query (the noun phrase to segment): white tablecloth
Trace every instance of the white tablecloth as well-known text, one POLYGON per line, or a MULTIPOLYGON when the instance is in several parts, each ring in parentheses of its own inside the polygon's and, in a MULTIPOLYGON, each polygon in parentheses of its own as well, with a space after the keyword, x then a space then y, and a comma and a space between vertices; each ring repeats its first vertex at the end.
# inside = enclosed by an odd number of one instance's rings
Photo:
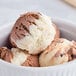
POLYGON ((14 21, 15 21, 20 14, 25 12, 28 11, 39 11, 44 13, 50 16, 56 18, 54 17, 58 18, 62 18, 69 21, 76 23, 76 8, 72 7, 64 2, 63 0, 0 0, 0 26, 9 22, 14 21))

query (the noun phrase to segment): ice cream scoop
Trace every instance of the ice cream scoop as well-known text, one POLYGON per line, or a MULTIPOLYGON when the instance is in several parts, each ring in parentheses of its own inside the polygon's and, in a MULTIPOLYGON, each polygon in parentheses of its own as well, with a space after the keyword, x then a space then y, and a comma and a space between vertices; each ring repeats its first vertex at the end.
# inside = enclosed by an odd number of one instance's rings
POLYGON ((52 42, 53 41, 57 38, 59 37, 59 31, 55 24, 52 23, 51 18, 45 15, 38 12, 28 12, 24 14, 20 17, 19 17, 14 25, 14 26, 10 35, 10 41, 12 45, 13 46, 21 49, 25 51, 28 51, 29 54, 38 54, 40 53, 49 46, 52 42))
POLYGON ((65 63, 69 61, 69 57, 71 57, 71 54, 68 53, 70 52, 73 45, 73 43, 72 42, 68 40, 63 38, 61 38, 57 39, 54 43, 53 41, 53 44, 48 47, 40 56, 39 58, 40 66, 44 67, 45 66, 49 66, 61 64, 65 63))
POLYGON ((31 55, 26 52, 23 51, 17 48, 12 48, 10 51, 9 49, 5 47, 1 47, 0 50, 0 59, 4 60, 13 64, 21 66, 25 66, 38 67, 39 65, 39 60, 37 55, 31 55))

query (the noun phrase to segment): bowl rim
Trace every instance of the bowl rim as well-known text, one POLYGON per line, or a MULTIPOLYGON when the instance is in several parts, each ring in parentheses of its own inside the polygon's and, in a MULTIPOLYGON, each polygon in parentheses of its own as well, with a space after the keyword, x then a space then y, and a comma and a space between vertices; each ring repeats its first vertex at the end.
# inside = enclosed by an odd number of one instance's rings
MULTIPOLYGON (((44 70, 50 69, 50 70, 56 70, 57 69, 58 70, 58 69, 63 69, 64 68, 70 67, 71 64, 73 64, 74 65, 76 63, 76 60, 71 61, 63 64, 55 65, 55 66, 48 66, 48 67, 26 67, 26 66, 18 66, 7 62, 0 59, 0 63, 2 64, 3 63, 4 65, 9 66, 9 67, 18 68, 18 69, 26 69, 26 70, 29 70, 32 71, 32 70, 35 70, 35 71, 43 71, 44 70)), ((69 21, 60 18, 52 18, 52 20, 53 22, 60 22, 62 24, 63 23, 71 24, 69 26, 72 25, 73 26, 76 27, 76 24, 69 21)), ((0 29, 0 31, 2 30, 9 27, 11 25, 13 27, 13 25, 15 22, 6 23, 6 24, 4 24, 3 26, 0 26, 1 28, 0 29), (12 24, 12 25, 11 24, 12 24)))

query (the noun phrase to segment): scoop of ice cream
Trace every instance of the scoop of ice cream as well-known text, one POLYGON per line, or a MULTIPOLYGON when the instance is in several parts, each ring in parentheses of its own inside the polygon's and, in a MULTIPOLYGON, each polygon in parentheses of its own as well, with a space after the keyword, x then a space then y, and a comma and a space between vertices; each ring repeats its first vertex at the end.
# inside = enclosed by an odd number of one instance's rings
POLYGON ((37 54, 44 50, 45 49, 51 44, 53 40, 59 37, 59 31, 57 27, 53 24, 50 18, 50 17, 47 16, 43 14, 36 12, 29 12, 25 14, 20 17, 19 18, 16 22, 13 29, 12 30, 11 34, 10 35, 10 41, 12 45, 21 49, 24 50, 28 51, 30 54, 37 54))
POLYGON ((26 66, 37 67, 39 66, 39 62, 38 57, 37 55, 31 55, 26 52, 23 51, 17 48, 12 48, 11 50, 13 54, 13 58, 11 59, 11 63, 18 65, 26 66))
POLYGON ((70 50, 73 44, 72 42, 66 39, 61 38, 59 39, 58 39, 51 45, 41 54, 39 58, 40 66, 44 67, 45 66, 49 66, 61 64, 69 61, 69 55, 71 55, 67 53, 70 51, 70 50))
POLYGON ((3 60, 17 65, 24 66, 38 67, 39 65, 39 59, 37 55, 31 55, 26 52, 21 50, 17 48, 12 48, 11 50, 5 47, 1 47, 0 50, 0 59, 2 59, 3 60))

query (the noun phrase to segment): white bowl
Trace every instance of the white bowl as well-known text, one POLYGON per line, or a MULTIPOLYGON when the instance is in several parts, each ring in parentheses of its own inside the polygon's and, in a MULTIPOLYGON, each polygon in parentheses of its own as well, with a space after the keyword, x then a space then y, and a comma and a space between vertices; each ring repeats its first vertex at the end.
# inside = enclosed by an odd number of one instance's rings
MULTIPOLYGON (((13 64, 11 64, 2 60, 0 60, 0 76, 76 76, 76 60, 63 64, 54 66, 46 67, 29 67, 17 66, 13 64)), ((65 21, 61 19, 53 19, 53 22, 60 28, 62 37, 66 38, 70 40, 76 40, 76 25, 72 23, 65 21)), ((7 43, 7 39, 11 30, 13 26, 13 23, 8 23, 10 24, 5 24, 4 26, 0 27, 0 46, 2 46, 6 44, 7 43)))

